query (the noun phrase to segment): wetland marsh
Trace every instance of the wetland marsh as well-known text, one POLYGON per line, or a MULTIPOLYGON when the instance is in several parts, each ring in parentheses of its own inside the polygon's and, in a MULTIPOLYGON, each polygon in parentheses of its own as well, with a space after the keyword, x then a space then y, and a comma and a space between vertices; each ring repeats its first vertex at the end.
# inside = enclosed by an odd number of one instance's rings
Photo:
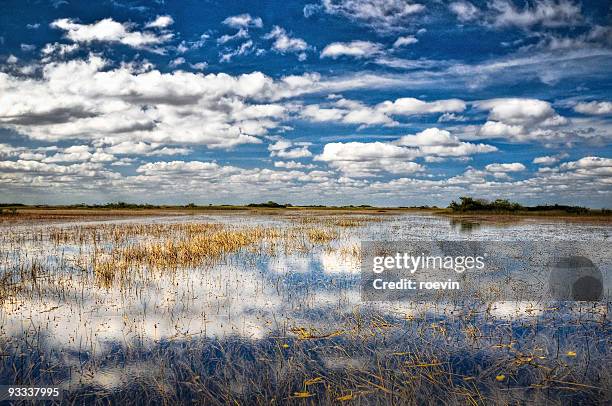
POLYGON ((12 223, 0 225, 0 383, 7 385, 56 385, 64 391, 64 403, 172 404, 176 403, 231 404, 411 404, 608 403, 612 401, 609 302, 485 302, 469 296, 450 302, 365 302, 359 295, 361 240, 583 241, 608 242, 612 231, 610 223, 571 223, 548 219, 499 224, 459 221, 422 213, 342 213, 280 211, 276 213, 228 212, 124 218, 12 223))

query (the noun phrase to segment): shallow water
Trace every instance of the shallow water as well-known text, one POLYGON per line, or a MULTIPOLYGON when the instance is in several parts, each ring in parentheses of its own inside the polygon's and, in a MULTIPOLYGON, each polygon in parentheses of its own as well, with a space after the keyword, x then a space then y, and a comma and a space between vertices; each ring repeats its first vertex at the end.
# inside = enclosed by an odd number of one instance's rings
MULTIPOLYGON (((186 401, 265 403, 303 397, 329 404, 345 396, 366 403, 392 403, 409 395, 413 401, 429 401, 451 394, 460 403, 468 398, 479 403, 505 403, 516 400, 564 402, 569 401, 597 402, 610 396, 610 343, 609 302, 551 304, 534 302, 481 303, 466 297, 461 303, 361 302, 359 288, 360 259, 356 252, 362 240, 584 241, 609 242, 612 226, 551 221, 530 221, 509 225, 461 224, 439 217, 422 215, 354 216, 365 221, 352 227, 332 227, 339 235, 327 243, 300 242, 299 248, 288 249, 286 241, 258 243, 223 256, 212 263, 166 270, 144 266, 127 278, 101 282, 87 264, 93 255, 114 248, 114 241, 51 242, 49 231, 85 226, 144 224, 216 223, 235 228, 261 227, 290 228, 300 223, 302 216, 231 215, 187 216, 8 227, 2 228, 0 273, 14 273, 12 283, 25 283, 21 289, 3 297, 0 309, 0 379, 2 384, 55 384, 66 390, 66 400, 106 399, 128 403, 186 401)), ((123 244, 166 238, 162 236, 137 236, 123 244)))

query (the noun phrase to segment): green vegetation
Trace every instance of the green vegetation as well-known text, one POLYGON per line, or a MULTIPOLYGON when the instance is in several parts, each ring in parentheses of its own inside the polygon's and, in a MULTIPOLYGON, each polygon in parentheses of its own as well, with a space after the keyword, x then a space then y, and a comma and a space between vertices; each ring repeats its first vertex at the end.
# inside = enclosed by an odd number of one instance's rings
POLYGON ((290 207, 293 205, 286 203, 288 204, 280 204, 273 201, 267 201, 269 202, 261 203, 254 203, 248 204, 247 208, 248 207, 255 207, 274 208, 283 208, 290 207))
POLYGON ((516 212, 526 209, 518 203, 509 201, 504 199, 500 199, 490 202, 484 199, 476 199, 464 196, 459 198, 460 202, 453 201, 449 204, 448 208, 455 212, 479 212, 483 211, 498 212, 516 212))
POLYGON ((608 215, 612 214, 612 210, 607 209, 595 210, 580 206, 558 205, 560 204, 550 205, 524 206, 516 202, 512 202, 506 199, 499 199, 490 202, 484 199, 477 199, 470 197, 464 196, 459 198, 459 202, 452 201, 448 207, 453 213, 491 213, 514 214, 539 213, 548 213, 552 214, 556 213, 577 215, 598 214, 608 215))
POLYGON ((585 207, 555 204, 549 205, 526 206, 503 198, 492 201, 462 195, 457 201, 452 201, 447 208, 441 208, 437 206, 420 205, 392 207, 374 206, 366 204, 356 205, 293 205, 289 203, 278 203, 272 200, 265 202, 241 205, 219 204, 199 204, 192 202, 185 204, 176 204, 160 205, 144 203, 130 203, 121 201, 98 204, 38 205, 27 205, 19 203, 0 203, 0 215, 6 219, 13 215, 17 217, 34 216, 44 213, 64 214, 72 216, 76 213, 101 214, 121 213, 125 215, 131 213, 144 215, 160 211, 181 212, 186 211, 193 213, 201 211, 224 211, 233 210, 244 211, 273 210, 280 209, 293 210, 352 211, 386 213, 401 211, 426 211, 434 214, 449 215, 482 215, 555 216, 587 216, 612 217, 612 209, 592 209, 585 207))

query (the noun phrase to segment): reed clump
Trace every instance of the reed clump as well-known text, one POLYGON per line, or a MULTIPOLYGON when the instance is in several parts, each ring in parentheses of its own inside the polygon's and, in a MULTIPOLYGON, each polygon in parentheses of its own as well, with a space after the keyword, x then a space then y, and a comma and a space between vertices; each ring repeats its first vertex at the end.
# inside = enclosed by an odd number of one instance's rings
MULTIPOLYGON (((187 266, 194 266, 207 263, 212 264, 229 254, 259 242, 278 238, 282 234, 274 228, 256 227, 241 229, 228 229, 219 225, 205 226, 189 224, 179 230, 183 232, 177 237, 171 234, 160 240, 140 241, 116 248, 112 254, 94 264, 95 272, 103 275, 107 275, 114 270, 145 266, 156 269, 174 269, 187 266)), ((154 235, 163 236, 157 229, 154 235)))
POLYGON ((329 242, 337 238, 338 238, 338 232, 334 230, 329 229, 313 228, 309 228, 305 231, 307 236, 312 243, 324 244, 329 242))

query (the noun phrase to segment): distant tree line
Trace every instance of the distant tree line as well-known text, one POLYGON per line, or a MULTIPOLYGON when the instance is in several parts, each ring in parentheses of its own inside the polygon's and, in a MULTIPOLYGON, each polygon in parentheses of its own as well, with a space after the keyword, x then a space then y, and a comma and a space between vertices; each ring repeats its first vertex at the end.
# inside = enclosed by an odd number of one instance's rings
MULTIPOLYGON (((454 212, 490 212, 503 213, 526 212, 562 212, 574 214, 587 214, 591 212, 591 209, 585 207, 554 204, 550 205, 524 206, 516 202, 512 202, 506 199, 498 199, 493 201, 489 201, 485 199, 477 199, 470 197, 464 196, 459 198, 459 202, 453 200, 448 207, 454 212)), ((609 214, 612 210, 602 209, 600 212, 604 214, 609 214)))

